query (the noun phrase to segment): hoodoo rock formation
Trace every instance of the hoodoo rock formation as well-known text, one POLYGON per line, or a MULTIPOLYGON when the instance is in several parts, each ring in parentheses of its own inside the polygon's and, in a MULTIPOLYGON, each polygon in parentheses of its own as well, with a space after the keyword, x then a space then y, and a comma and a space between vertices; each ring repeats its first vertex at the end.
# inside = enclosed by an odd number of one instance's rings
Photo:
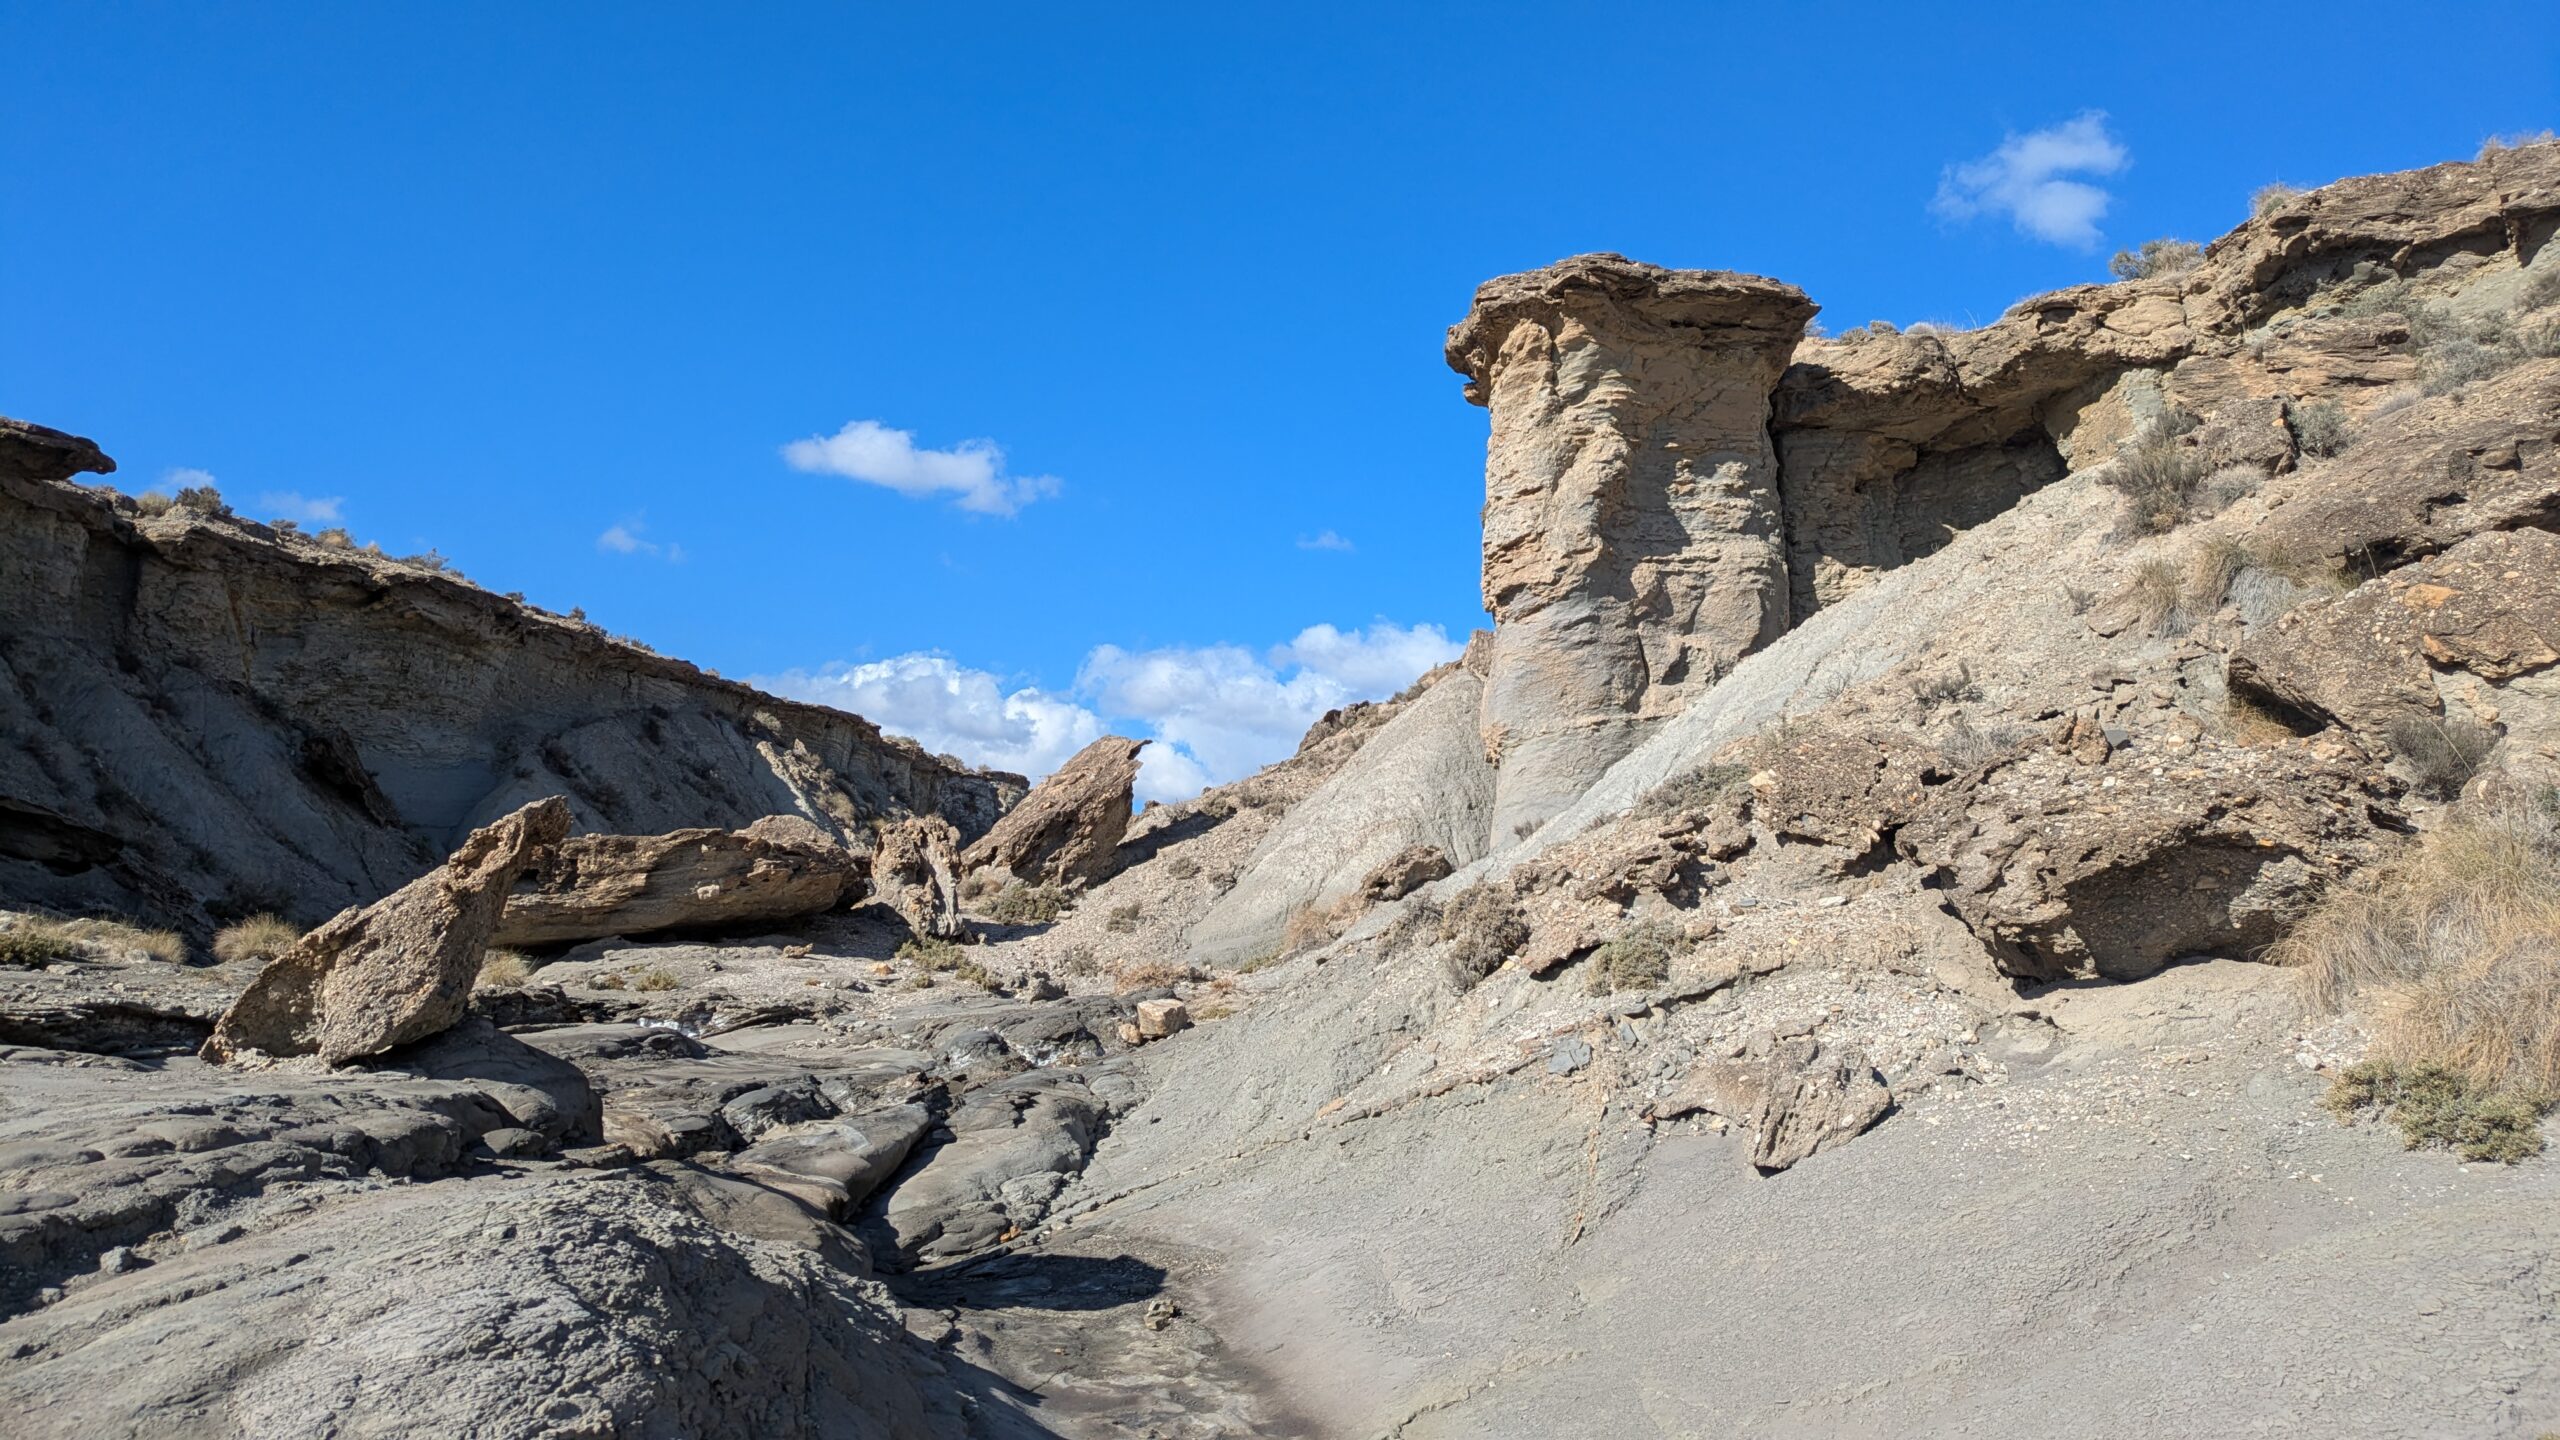
POLYGON ((1535 826, 1583 791, 1647 732, 1786 628, 1788 601, 1776 460, 1768 432, 1769 394, 1816 308, 1797 288, 1732 272, 1671 271, 1600 253, 1486 283, 1446 344, 1449 363, 1467 377, 1466 396, 1490 409, 1482 595, 1497 624, 1482 707, 1486 747, 1500 768, 1492 822, 1498 838, 1535 826))

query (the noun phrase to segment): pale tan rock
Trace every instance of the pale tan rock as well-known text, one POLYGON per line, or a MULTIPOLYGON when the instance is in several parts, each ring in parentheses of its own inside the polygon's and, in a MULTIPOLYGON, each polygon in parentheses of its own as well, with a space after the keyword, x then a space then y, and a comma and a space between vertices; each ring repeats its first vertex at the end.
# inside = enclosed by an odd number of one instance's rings
POLYGON ((1732 272, 1674 271, 1597 253, 1485 283, 1446 343, 1448 361, 1468 378, 1467 396, 1491 410, 1484 531, 1483 600, 1498 620, 1481 718, 1499 765, 1492 829, 1497 846, 1558 811, 1659 722, 1787 628, 1788 590, 1775 456, 1768 433, 1769 394, 1815 308, 1795 287, 1732 272))
POLYGON ((1167 998, 1142 1001, 1136 1005, 1136 1026, 1141 1037, 1147 1039, 1165 1038, 1190 1027, 1192 1020, 1186 1005, 1180 1000, 1167 998))
POLYGON ((1749 1162, 1766 1173, 1786 1169, 1815 1153, 1847 1142, 1875 1123, 1893 1103, 1891 1093, 1863 1053, 1823 1046, 1807 1036, 1775 1041, 1764 1035, 1743 1055, 1701 1062, 1652 1112, 1660 1119, 1705 1112, 1746 1128, 1750 1137, 1749 1162))
POLYGON ((653 836, 584 835, 565 840, 548 856, 523 888, 510 897, 491 944, 537 946, 672 930, 767 925, 832 910, 860 891, 861 881, 854 858, 826 832, 799 816, 775 815, 734 832, 700 827, 653 836))
POLYGON ((959 907, 960 846, 956 829, 937 817, 918 816, 882 826, 869 872, 874 895, 897 911, 916 934, 937 938, 957 938, 964 929, 959 907))
POLYGON ((440 1033, 462 1017, 487 944, 519 877, 565 838, 571 822, 566 802, 554 798, 532 804, 472 834, 443 865, 372 905, 343 912, 304 937, 266 968, 219 1020, 203 1051, 208 1059, 233 1060, 252 1050, 273 1056, 317 1055, 333 1065, 440 1033))
POLYGON ((1364 877, 1357 892, 1365 901, 1374 904, 1400 899, 1425 885, 1454 874, 1454 867, 1446 849, 1427 843, 1418 843, 1406 847, 1381 862, 1364 877))
POLYGON ((998 870, 1029 884, 1088 885, 1109 877, 1117 863, 1116 849, 1128 826, 1139 753, 1146 741, 1106 736, 1082 749, 962 854, 963 871, 998 870))

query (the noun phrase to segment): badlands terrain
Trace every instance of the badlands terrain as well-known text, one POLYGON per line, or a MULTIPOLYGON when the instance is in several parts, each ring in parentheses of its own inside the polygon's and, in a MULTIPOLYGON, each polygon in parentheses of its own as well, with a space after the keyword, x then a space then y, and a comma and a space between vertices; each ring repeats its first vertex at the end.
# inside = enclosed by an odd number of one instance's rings
POLYGON ((2129 279, 2030 297, 1979 330, 1818 329, 1815 302, 1781 281, 1587 255, 1481 286, 1446 351, 1488 420, 1482 597, 1496 625, 1401 696, 1326 716, 1288 761, 1187 802, 1130 813, 1138 742, 1106 738, 1038 787, 932 755, 851 716, 773 698, 410 558, 233 514, 216 494, 122 495, 99 444, 27 422, 0 432, 0 1429, 30 1436, 2543 1436, 2560 1424, 2560 1165, 2541 1153, 2560 1040, 2560 144, 2522 144, 2460 163, 2258 196, 2251 220, 2203 249, 2128 257, 2129 279))

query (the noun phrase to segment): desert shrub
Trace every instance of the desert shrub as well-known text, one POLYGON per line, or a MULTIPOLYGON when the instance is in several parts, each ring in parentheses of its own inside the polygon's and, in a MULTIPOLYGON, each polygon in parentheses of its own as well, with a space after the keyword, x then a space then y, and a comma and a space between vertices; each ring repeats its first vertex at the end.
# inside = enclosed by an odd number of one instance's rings
POLYGON ((1167 988, 1204 979, 1202 972, 1187 963, 1159 961, 1133 961, 1114 967, 1113 978, 1114 992, 1124 994, 1139 990, 1167 988))
POLYGON ((2124 445, 2101 474, 2106 483, 2127 497, 2126 527, 2137 535, 2158 535, 2174 529, 2191 515, 2204 480, 2213 468, 2203 450, 2185 443, 2184 436, 2196 427, 2194 417, 2171 411, 2147 426, 2124 445))
POLYGON ((1253 974, 1280 962, 1284 957, 1283 949, 1275 948, 1252 956, 1234 966, 1232 971, 1236 974, 1253 974))
POLYGON ((2392 723, 2385 734, 2392 750, 2411 770, 2415 787, 2423 795, 2446 801, 2459 795, 2502 739, 2498 731, 2461 717, 2410 716, 2392 723))
POLYGON ((971 984, 992 992, 1000 988, 998 982, 982 963, 975 959, 964 959, 950 967, 949 972, 954 979, 971 984))
POLYGON ((1969 717, 1959 713, 1948 724, 1946 736, 1938 746, 1942 757, 1951 768, 1964 773, 1987 765, 2012 751, 2027 738, 2028 732, 2021 726, 2002 724, 1984 728, 1976 726, 1969 717))
POLYGON ((1006 925, 1046 924, 1054 921, 1068 908, 1068 897, 1062 889, 1053 885, 1029 885, 1016 881, 1007 884, 985 899, 982 912, 987 918, 1006 925))
POLYGON ((217 517, 230 515, 231 511, 218 490, 212 486, 188 486, 178 490, 174 498, 175 505, 204 515, 217 517))
POLYGON ((1139 902, 1128 902, 1111 908, 1106 914, 1105 929, 1115 933, 1128 933, 1134 931, 1144 916, 1144 908, 1139 902))
POLYGON ((1440 914, 1436 934, 1445 947, 1443 962, 1452 980, 1465 989, 1497 970, 1528 938, 1528 927, 1507 887, 1481 881, 1456 896, 1440 914))
POLYGON ((2125 592, 2137 618, 2147 631, 2161 635, 2180 633, 2189 625, 2183 607, 2185 592, 2181 568, 2175 561, 2165 558, 2155 558, 2144 563, 2135 570, 2125 592))
POLYGON ((641 972, 632 978, 631 984, 634 989, 646 992, 662 992, 677 988, 680 983, 679 978, 671 971, 663 967, 653 967, 641 972))
MULTIPOLYGON (((2430 1067, 2460 1077, 2457 1099, 2470 1108, 2499 1097, 2541 1107, 2560 1092, 2560 804, 2546 790, 2528 798, 2464 803, 2391 860, 2336 888, 2275 949, 2270 957, 2301 970, 2311 1000, 2324 1009, 2360 1009, 2375 1034, 2372 1062, 2393 1068, 2404 1082, 2430 1067)), ((2421 1090, 2419 1114, 2440 1108, 2448 1087, 2430 1078, 2421 1090)), ((2401 1099, 2394 1089, 2359 1100, 2343 1092, 2348 1108, 2401 1099)))
POLYGON ((531 978, 534 968, 526 956, 513 950, 492 948, 484 952, 476 983, 480 988, 519 989, 531 978))
POLYGON ((2560 358, 2560 319, 2520 327, 2515 333, 2514 345, 2523 357, 2529 359, 2545 359, 2560 358))
POLYGON ((2146 279, 2178 273, 2196 267, 2203 260, 2203 247, 2195 242, 2166 237, 2146 241, 2134 250, 2116 252, 2109 262, 2109 272, 2118 280, 2146 279))
POLYGON ((401 557, 402 563, 437 572, 451 572, 453 568, 449 559, 433 548, 425 552, 401 557))
POLYGON ((2324 458, 2340 454, 2352 444, 2353 438, 2343 409, 2334 402, 2324 401, 2291 409, 2288 418, 2296 445, 2303 454, 2324 458))
POLYGON ((2485 137, 2475 159, 2483 161, 2500 152, 2540 145, 2560 143, 2560 133, 2547 129, 2536 132, 2519 132, 2485 137))
POLYGON ((2429 395, 2443 395, 2501 373, 2522 358, 2520 349, 2454 335, 2427 346, 2420 359, 2421 388, 2429 395))
POLYGON ((2543 1152, 2540 1119, 2553 1106, 2550 1098, 2536 1094, 2519 1094, 2483 1084, 2458 1071, 2436 1064, 2399 1065, 2388 1061, 2367 1061, 2347 1069, 2334 1082, 2323 1104, 2343 1120, 2351 1120, 2368 1108, 2378 1108, 2400 1129, 2406 1149, 2434 1145, 2455 1149, 2465 1161, 2513 1164, 2543 1152))
POLYGON ((177 503, 166 493, 154 490, 134 497, 134 503, 139 513, 147 517, 156 517, 164 515, 177 503))
POLYGON ((266 963, 276 958, 301 938, 301 930, 274 913, 260 913, 218 930, 212 945, 214 956, 222 963, 266 963))
POLYGON ((1587 992, 1595 996, 1655 987, 1667 983, 1674 946, 1680 938, 1677 930, 1661 921, 1640 921, 1593 951, 1584 963, 1587 992))
POLYGON ((1634 808, 1636 816, 1647 817, 1687 813, 1704 809, 1746 781, 1749 772, 1741 765, 1708 763, 1673 775, 1646 793, 1634 808))
POLYGON ((2530 277, 2519 293, 2518 311, 2529 311, 2560 302, 2560 266, 2546 265, 2540 272, 2530 277))
POLYGON ((1911 682, 1910 689, 1915 700, 1926 710, 1933 710, 1941 705, 1982 699, 1982 692, 1971 673, 1969 663, 1960 660, 1953 670, 1924 675, 1911 682))
POLYGON ((331 548, 342 549, 353 549, 355 544, 349 531, 343 527, 329 527, 318 531, 313 538, 319 543, 331 548))
POLYGON ((1059 969, 1070 977, 1084 977, 1098 973, 1100 967, 1090 946, 1081 944, 1067 946, 1059 958, 1059 969))
POLYGON ((30 920, 20 922, 0 932, 0 965, 34 968, 81 958, 85 952, 82 946, 65 933, 57 923, 30 920))
POLYGON ((2251 196, 2251 213, 2254 218, 2264 218, 2306 192, 2286 182, 2272 182, 2257 189, 2251 196))
POLYGON ((923 970, 940 972, 954 970, 964 960, 964 947, 952 940, 912 934, 896 949, 895 958, 915 965, 923 970))

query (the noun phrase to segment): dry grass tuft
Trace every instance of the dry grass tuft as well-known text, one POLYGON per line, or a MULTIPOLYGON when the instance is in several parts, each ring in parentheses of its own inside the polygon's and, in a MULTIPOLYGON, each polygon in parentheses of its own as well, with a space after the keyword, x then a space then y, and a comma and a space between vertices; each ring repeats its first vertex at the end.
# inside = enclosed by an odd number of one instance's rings
POLYGON ((2353 1083, 2372 1092, 2364 1100, 2342 1088, 2340 1106, 2418 1104, 2412 1120, 2426 1120, 2424 1139, 2442 1138, 2428 1113, 2498 1104, 2529 1107, 2538 1116, 2560 1093, 2560 796, 2548 789, 2529 799, 2462 805, 2394 860, 2339 888, 2278 946, 2271 957, 2301 970, 2311 1000, 2326 1010, 2357 1008, 2374 1029, 2374 1071, 2353 1083))
POLYGON ((2125 445, 2100 473, 2104 481, 2126 497, 2125 529, 2134 535, 2159 535, 2175 529, 2194 513, 2202 487, 2214 468, 2210 457, 2201 448, 2185 443, 2185 436, 2196 428, 2196 418, 2173 411, 2146 427, 2125 445))
POLYGON ((1105 929, 1115 933, 1129 933, 1135 931, 1144 916, 1144 906, 1134 901, 1112 907, 1106 914, 1105 929))
POLYGON ((20 921, 0 932, 0 965, 34 969, 82 958, 86 953, 84 947, 63 933, 58 923, 38 920, 20 921))
POLYGON ((631 988, 646 992, 662 992, 677 988, 681 982, 673 972, 663 967, 653 967, 641 972, 631 979, 631 988))
POLYGON ((1199 981, 1206 977, 1197 967, 1184 963, 1153 961, 1136 961, 1122 964, 1113 969, 1114 992, 1124 994, 1139 990, 1167 988, 1199 981))
POLYGON ((149 958, 171 964, 181 964, 188 958, 184 939, 174 931, 140 927, 120 921, 94 918, 79 918, 59 921, 41 920, 22 922, 22 929, 31 926, 46 929, 63 940, 89 951, 103 950, 113 952, 139 951, 149 958))
POLYGON ((508 949, 490 949, 484 953, 476 982, 479 988, 510 989, 520 988, 530 980, 534 967, 524 954, 508 949))
POLYGON ((217 960, 226 964, 254 963, 265 964, 277 958, 301 938, 303 931, 274 913, 260 913, 221 929, 214 938, 212 949, 217 960))
POLYGON ((2446 800, 2457 798, 2494 751, 2503 737, 2495 730, 2462 717, 2409 716, 2390 725, 2386 737, 2394 753, 2411 771, 2416 790, 2431 799, 2446 800))
POLYGON ((1280 953, 1286 955, 1298 953, 1328 944, 1349 930, 1368 909, 1366 898, 1356 891, 1322 904, 1312 903, 1301 906, 1290 914, 1284 928, 1280 953))

